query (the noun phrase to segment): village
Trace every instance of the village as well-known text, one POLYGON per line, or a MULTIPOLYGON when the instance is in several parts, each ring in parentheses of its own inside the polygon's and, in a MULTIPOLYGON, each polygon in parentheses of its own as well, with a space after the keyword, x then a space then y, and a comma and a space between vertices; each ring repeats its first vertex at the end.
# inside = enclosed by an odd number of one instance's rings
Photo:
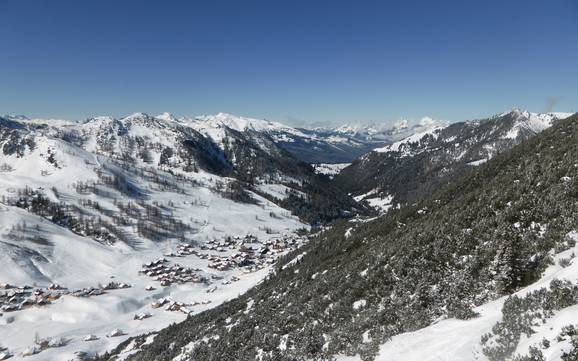
MULTIPOLYGON (((239 281, 243 274, 253 273, 271 266, 277 261, 278 257, 301 246, 307 239, 294 234, 287 234, 261 241, 256 236, 249 234, 244 236, 227 236, 220 239, 212 239, 202 243, 178 243, 173 251, 167 252, 161 257, 143 264, 138 273, 139 277, 149 278, 152 282, 144 287, 144 291, 151 292, 156 290, 184 284, 198 284, 202 286, 207 297, 192 301, 184 302, 174 299, 170 295, 159 298, 150 304, 151 312, 143 311, 135 313, 132 319, 136 321, 142 321, 152 317, 157 309, 169 312, 177 312, 187 315, 192 313, 195 306, 212 304, 208 296, 223 287, 239 281), (198 265, 206 265, 205 269, 187 266, 187 263, 198 265)), ((24 312, 31 307, 48 307, 63 297, 77 297, 86 298, 97 297, 116 290, 131 288, 131 284, 115 281, 108 282, 83 288, 73 289, 57 284, 40 287, 36 285, 14 285, 0 282, 0 324, 14 322, 14 318, 8 315, 14 312, 24 312)), ((23 352, 20 356, 29 356, 37 354, 48 348, 65 346, 70 340, 58 338, 35 338, 34 343, 23 352)), ((101 337, 111 338, 128 335, 121 329, 115 329, 100 337, 93 334, 83 335, 79 341, 86 342, 98 341, 101 337)), ((0 345, 0 361, 13 357, 5 345, 0 345)))
MULTIPOLYGON (((175 252, 166 253, 165 257, 144 264, 139 273, 150 277, 155 281, 160 282, 160 287, 166 287, 172 284, 181 284, 189 282, 211 285, 214 281, 222 278, 214 273, 209 277, 202 275, 203 271, 198 268, 185 267, 177 263, 172 263, 166 258, 178 258, 192 256, 207 261, 207 268, 219 271, 224 271, 239 268, 245 273, 254 272, 274 263, 280 255, 297 248, 305 240, 293 235, 287 235, 269 240, 262 243, 255 237, 251 235, 243 237, 226 237, 221 240, 211 239, 200 246, 200 251, 190 244, 179 244, 175 252)), ((225 285, 237 281, 237 276, 221 282, 225 285)))

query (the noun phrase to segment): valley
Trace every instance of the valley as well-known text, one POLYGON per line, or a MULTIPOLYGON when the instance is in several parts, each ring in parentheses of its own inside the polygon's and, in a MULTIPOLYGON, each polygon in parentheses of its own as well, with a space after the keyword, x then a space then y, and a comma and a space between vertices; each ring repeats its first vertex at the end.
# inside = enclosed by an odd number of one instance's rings
MULTIPOLYGON (((570 140, 563 150, 549 147, 552 136, 575 136, 575 121, 567 114, 538 114, 515 110, 482 120, 448 124, 426 120, 411 127, 402 124, 381 133, 341 127, 331 131, 296 129, 278 123, 223 114, 178 119, 167 113, 154 117, 140 112, 124 118, 98 117, 81 122, 37 120, 11 116, 0 118, 1 173, 0 238, 0 357, 38 360, 268 359, 319 358, 378 360, 425 359, 436 351, 426 349, 412 355, 413 344, 432 332, 441 338, 473 328, 454 358, 494 361, 480 340, 499 319, 505 295, 552 281, 552 273, 572 282, 573 262, 564 272, 551 266, 572 255, 574 223, 565 217, 572 212, 571 192, 575 172, 558 152, 573 152, 570 140), (309 158, 308 153, 337 147, 344 143, 364 142, 363 154, 340 147, 350 158, 309 158), (525 206, 538 199, 544 199, 528 216, 525 206), (537 146, 547 163, 531 160, 537 146), (492 224, 496 238, 486 238, 483 231, 492 224), (558 202, 560 215, 551 217, 552 202, 558 202), (248 338, 242 330, 260 328, 248 338), (540 170, 548 164, 555 172, 540 170), (427 263, 428 275, 419 273, 427 263), (424 256, 433 252, 439 260, 424 256)), ((535 336, 515 349, 521 355, 538 342, 535 336)), ((560 355, 572 345, 564 342, 556 351, 560 355)))

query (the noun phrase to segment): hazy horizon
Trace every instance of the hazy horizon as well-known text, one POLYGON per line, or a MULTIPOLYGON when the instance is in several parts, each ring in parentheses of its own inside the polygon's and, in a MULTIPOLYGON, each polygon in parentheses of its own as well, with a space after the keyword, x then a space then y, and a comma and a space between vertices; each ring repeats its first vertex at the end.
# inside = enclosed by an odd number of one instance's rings
MULTIPOLYGON (((514 107, 511 109, 506 109, 477 117, 470 117, 463 119, 445 119, 433 117, 426 115, 419 117, 412 118, 408 117, 399 117, 395 119, 373 119, 353 121, 324 121, 310 122, 303 120, 292 118, 283 119, 263 118, 241 114, 236 114, 225 112, 219 112, 211 114, 176 114, 168 111, 155 113, 151 112, 138 111, 125 114, 97 114, 82 118, 47 117, 39 116, 33 116, 26 114, 7 114, 0 112, 0 116, 21 117, 25 117, 29 119, 36 119, 49 121, 52 120, 59 120, 81 122, 93 118, 105 116, 120 119, 139 113, 144 113, 155 117, 164 113, 168 113, 177 118, 194 118, 200 116, 215 115, 219 113, 225 113, 240 117, 278 122, 290 126, 300 128, 330 127, 349 126, 377 126, 390 127, 394 126, 400 122, 406 121, 410 124, 415 124, 428 119, 441 122, 453 123, 472 120, 485 119, 517 108, 534 113, 541 113, 547 111, 536 111, 532 109, 526 109, 518 107, 514 107)), ((574 113, 573 111, 557 110, 550 110, 550 112, 570 113, 574 113)))

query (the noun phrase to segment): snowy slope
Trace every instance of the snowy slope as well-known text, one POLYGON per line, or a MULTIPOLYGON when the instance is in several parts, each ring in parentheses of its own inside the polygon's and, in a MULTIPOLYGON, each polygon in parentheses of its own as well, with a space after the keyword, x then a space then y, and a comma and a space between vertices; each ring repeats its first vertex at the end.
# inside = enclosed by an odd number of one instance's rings
POLYGON ((319 164, 313 164, 316 173, 326 175, 332 178, 333 177, 340 172, 343 168, 347 167, 350 163, 342 163, 330 164, 323 163, 319 164))
MULTIPOLYGON (((509 117, 513 118, 513 122, 501 136, 502 139, 515 139, 519 136, 521 132, 530 132, 536 134, 551 126, 555 120, 568 118, 573 113, 563 113, 559 112, 553 113, 534 113, 516 108, 511 111, 502 113, 488 120, 499 119, 505 117, 509 117)), ((374 149, 374 151, 379 153, 396 152, 401 152, 403 156, 410 156, 413 154, 407 150, 409 144, 417 144, 424 138, 428 136, 435 140, 440 134, 442 129, 446 128, 449 124, 442 124, 431 121, 424 121, 422 128, 417 132, 388 146, 374 149)))
MULTIPOLYGON (((572 113, 553 112, 547 113, 534 113, 516 108, 514 108, 511 113, 515 118, 515 123, 511 130, 503 138, 515 139, 521 131, 528 131, 538 133, 551 126, 555 120, 568 118, 572 113)), ((507 113, 502 114, 506 115, 507 113)))
POLYGON ((390 145, 381 148, 377 148, 373 150, 379 153, 396 152, 400 152, 402 157, 413 155, 410 151, 406 150, 406 146, 418 142, 423 138, 427 136, 431 136, 432 138, 436 139, 440 132, 444 127, 442 126, 435 126, 431 128, 417 133, 416 133, 405 138, 390 145))

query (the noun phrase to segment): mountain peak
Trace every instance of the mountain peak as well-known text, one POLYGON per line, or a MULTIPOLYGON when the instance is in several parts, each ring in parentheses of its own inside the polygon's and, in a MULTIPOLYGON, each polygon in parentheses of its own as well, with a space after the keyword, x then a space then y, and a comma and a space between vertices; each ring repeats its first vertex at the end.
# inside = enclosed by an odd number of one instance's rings
POLYGON ((121 119, 124 120, 130 120, 146 118, 150 118, 150 116, 146 113, 141 112, 137 112, 121 119))
POLYGON ((171 113, 169 112, 164 112, 156 116, 157 119, 174 122, 179 120, 171 113))

